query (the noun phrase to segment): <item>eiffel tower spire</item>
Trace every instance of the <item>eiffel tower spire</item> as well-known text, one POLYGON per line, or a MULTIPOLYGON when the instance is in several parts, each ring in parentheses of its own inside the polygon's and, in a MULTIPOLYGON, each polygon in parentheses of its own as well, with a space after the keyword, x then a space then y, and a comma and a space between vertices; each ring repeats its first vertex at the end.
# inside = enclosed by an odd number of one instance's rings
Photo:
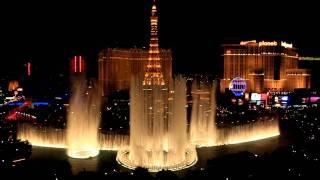
POLYGON ((153 0, 153 5, 152 5, 150 21, 151 29, 151 35, 149 47, 149 53, 148 62, 144 76, 143 85, 163 85, 165 84, 162 71, 160 60, 159 46, 158 39, 158 22, 157 9, 156 2, 157 1, 153 0))

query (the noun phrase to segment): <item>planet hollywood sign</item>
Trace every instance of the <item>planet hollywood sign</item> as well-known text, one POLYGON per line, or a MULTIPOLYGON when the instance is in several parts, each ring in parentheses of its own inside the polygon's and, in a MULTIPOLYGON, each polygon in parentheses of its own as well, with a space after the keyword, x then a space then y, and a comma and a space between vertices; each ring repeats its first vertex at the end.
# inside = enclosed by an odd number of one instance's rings
MULTIPOLYGON (((258 45, 259 47, 264 46, 277 46, 278 44, 278 42, 274 41, 262 41, 258 43, 258 45)), ((292 43, 288 43, 283 41, 281 41, 280 45, 285 48, 293 48, 293 44, 292 43)))
POLYGON ((258 43, 259 48, 261 46, 276 46, 279 44, 275 41, 270 42, 266 41, 262 41, 258 43))
POLYGON ((287 43, 283 41, 281 41, 281 46, 287 48, 293 48, 293 44, 291 43, 292 44, 288 43, 287 43))

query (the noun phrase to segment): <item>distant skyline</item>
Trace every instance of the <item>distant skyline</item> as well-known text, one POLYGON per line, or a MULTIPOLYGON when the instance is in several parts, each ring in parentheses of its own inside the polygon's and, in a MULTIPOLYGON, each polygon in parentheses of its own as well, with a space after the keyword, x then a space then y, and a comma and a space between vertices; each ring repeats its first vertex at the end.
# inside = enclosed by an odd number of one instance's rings
MULTIPOLYGON (((1 62, 13 66, 20 66, 24 62, 31 59, 39 70, 44 73, 48 71, 57 73, 67 67, 69 58, 77 53, 87 57, 89 74, 96 77, 97 71, 97 54, 101 49, 109 47, 147 47, 149 38, 149 11, 151 4, 151 0, 111 0, 97 4, 89 3, 59 4, 23 2, 19 4, 9 3, 2 7, 0 13, 1 27, 0 40, 2 56, 1 62)), ((172 48, 174 52, 174 68, 176 72, 207 72, 219 74, 224 60, 220 55, 222 50, 220 45, 224 43, 237 43, 242 40, 249 40, 253 39, 262 40, 283 40, 294 44, 299 50, 300 54, 308 56, 320 56, 320 29, 316 24, 318 20, 317 12, 312 4, 279 3, 270 1, 262 2, 237 2, 213 3, 209 1, 163 0, 158 0, 160 28, 159 32, 160 38, 160 46, 164 48, 172 48)), ((15 70, 2 65, 0 69, 2 75, 17 76, 15 70)))

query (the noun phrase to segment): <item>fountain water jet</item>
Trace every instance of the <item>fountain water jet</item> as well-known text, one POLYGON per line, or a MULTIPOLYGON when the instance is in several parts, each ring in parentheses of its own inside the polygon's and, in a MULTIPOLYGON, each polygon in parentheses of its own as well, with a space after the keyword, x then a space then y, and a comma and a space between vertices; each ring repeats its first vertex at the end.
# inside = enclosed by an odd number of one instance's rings
POLYGON ((88 158, 96 156, 99 154, 98 129, 101 114, 100 111, 100 103, 101 105, 100 97, 98 92, 98 88, 95 87, 87 88, 86 80, 83 76, 79 76, 72 79, 73 83, 72 94, 70 102, 70 108, 68 114, 67 130, 66 139, 68 149, 67 152, 68 156, 75 158, 88 158))
POLYGON ((279 125, 277 117, 267 117, 263 120, 258 120, 245 124, 235 124, 231 126, 223 127, 217 127, 216 120, 216 87, 217 85, 215 81, 213 83, 211 87, 207 80, 200 80, 196 79, 192 85, 192 94, 193 100, 191 120, 190 137, 190 142, 198 147, 206 147, 223 145, 243 143, 272 137, 280 135, 279 125))
POLYGON ((197 79, 193 81, 192 88, 192 97, 193 101, 191 119, 190 137, 191 143, 197 145, 195 146, 201 147, 214 146, 216 143, 217 134, 217 130, 215 121, 216 115, 216 92, 217 84, 214 80, 211 86, 207 80, 199 80, 197 79))
POLYGON ((138 78, 132 80, 130 95, 130 144, 128 149, 121 150, 118 152, 117 159, 118 163, 128 168, 133 169, 137 167, 143 167, 148 169, 149 171, 154 172, 164 169, 173 170, 178 170, 192 166, 197 160, 196 152, 194 146, 189 145, 187 141, 186 120, 186 81, 182 77, 178 77, 173 82, 172 87, 160 86, 146 86, 142 85, 142 81, 138 78))

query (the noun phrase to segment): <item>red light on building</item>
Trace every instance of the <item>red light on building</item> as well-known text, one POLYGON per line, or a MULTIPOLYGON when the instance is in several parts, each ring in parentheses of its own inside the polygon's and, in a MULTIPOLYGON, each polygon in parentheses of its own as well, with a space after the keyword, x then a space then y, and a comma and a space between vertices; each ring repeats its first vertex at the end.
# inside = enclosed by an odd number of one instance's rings
POLYGON ((71 72, 74 73, 84 73, 85 71, 85 62, 83 57, 81 56, 74 56, 71 61, 71 72))
POLYGON ((73 59, 74 63, 74 68, 73 66, 74 71, 72 71, 76 73, 77 71, 77 56, 74 56, 74 61, 73 59))
POLYGON ((82 59, 80 55, 79 58, 79 72, 82 72, 82 67, 81 69, 82 62, 81 64, 82 59))
POLYGON ((27 72, 28 76, 31 76, 31 64, 32 63, 28 62, 27 67, 27 72))

